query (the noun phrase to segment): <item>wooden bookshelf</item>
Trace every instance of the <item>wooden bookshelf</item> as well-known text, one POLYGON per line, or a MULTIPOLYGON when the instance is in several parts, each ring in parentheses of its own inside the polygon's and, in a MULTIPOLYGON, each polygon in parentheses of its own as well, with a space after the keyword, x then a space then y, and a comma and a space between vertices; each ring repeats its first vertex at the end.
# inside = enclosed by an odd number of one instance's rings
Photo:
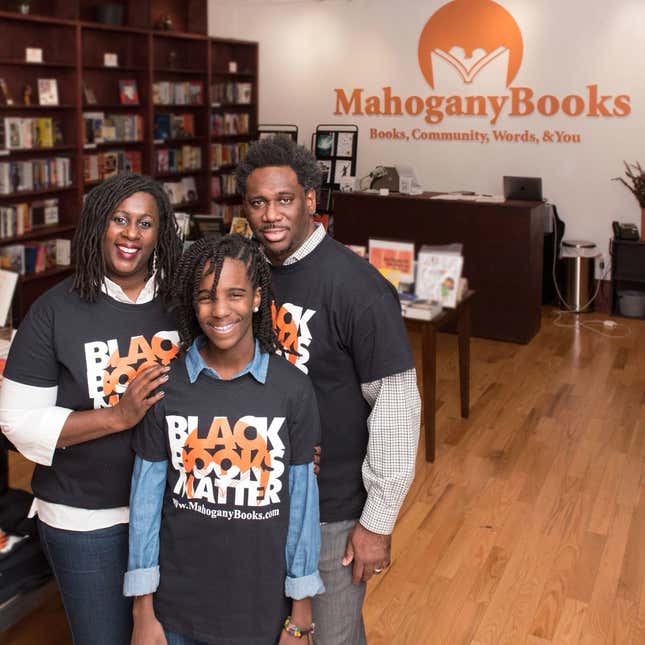
MULTIPOLYGON (((0 194, 0 207, 58 199, 59 223, 3 236, 0 225, 0 250, 9 245, 59 238, 71 239, 77 223, 84 194, 112 173, 131 168, 154 177, 177 192, 176 210, 225 216, 227 223, 240 206, 240 197, 221 190, 221 180, 231 189, 231 176, 238 159, 257 136, 258 116, 258 43, 207 37, 207 0, 72 0, 31 0, 29 14, 18 13, 14 0, 0 0, 0 74, 13 101, 10 106, 0 91, 0 122, 8 119, 51 119, 58 136, 48 147, 8 147, 5 129, 0 134, 0 163, 15 164, 62 157, 69 160, 72 179, 65 185, 36 185, 0 194), (118 133, 139 126, 142 134, 135 140, 92 140, 95 125, 107 122, 118 133), (39 105, 38 79, 56 79, 58 105, 39 105), (135 83, 139 99, 124 105, 120 82, 135 83), (164 136, 156 136, 158 115, 174 124, 164 136), (26 62, 26 48, 42 49, 42 62, 26 62), (169 99, 159 103, 159 84, 173 93, 169 99), (227 84, 231 93, 226 101, 214 96, 227 84), (24 105, 24 85, 31 86, 31 105, 24 105), (106 65, 106 54, 115 54, 117 66, 106 65), (112 15, 104 15, 107 4, 112 6, 112 15), (219 131, 212 129, 217 120, 219 131)), ((45 272, 20 277, 14 308, 14 325, 20 321, 29 305, 41 292, 72 271, 70 267, 57 267, 45 272)))

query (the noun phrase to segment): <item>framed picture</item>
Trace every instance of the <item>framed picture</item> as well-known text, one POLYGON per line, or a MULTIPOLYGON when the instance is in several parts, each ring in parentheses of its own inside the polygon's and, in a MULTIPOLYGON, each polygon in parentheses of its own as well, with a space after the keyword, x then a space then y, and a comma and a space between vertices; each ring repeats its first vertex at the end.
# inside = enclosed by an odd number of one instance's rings
POLYGON ((355 132, 338 132, 337 137, 336 152, 336 156, 341 157, 352 157, 354 153, 354 142, 355 132))
POLYGON ((322 184, 324 185, 329 184, 331 179, 332 161, 330 160, 318 160, 317 162, 319 167, 321 171, 322 179, 322 184))
POLYGON ((340 192, 352 192, 356 190, 356 176, 350 176, 348 177, 342 177, 339 182, 340 192))
POLYGON ((415 251, 413 242, 405 242, 392 240, 374 239, 369 239, 369 262, 376 268, 384 274, 383 270, 390 271, 399 271, 400 282, 410 284, 414 282, 414 269, 415 251))
POLYGON ((334 179, 333 183, 340 185, 343 180, 348 178, 352 176, 352 170, 351 168, 352 164, 352 160, 346 160, 336 159, 335 163, 334 172, 334 179))
POLYGON ((103 56, 104 62, 104 67, 118 67, 118 54, 116 53, 105 52, 103 56))
POLYGON ((330 157, 334 155, 335 143, 335 132, 329 131, 320 131, 316 133, 315 146, 315 153, 316 157, 330 157))
POLYGON ((58 105, 59 103, 57 80, 55 79, 43 79, 39 78, 37 82, 38 86, 39 105, 58 105))
POLYGON ((136 80, 131 79, 129 80, 119 80, 119 95, 121 104, 126 105, 139 105, 139 100, 138 89, 136 80))

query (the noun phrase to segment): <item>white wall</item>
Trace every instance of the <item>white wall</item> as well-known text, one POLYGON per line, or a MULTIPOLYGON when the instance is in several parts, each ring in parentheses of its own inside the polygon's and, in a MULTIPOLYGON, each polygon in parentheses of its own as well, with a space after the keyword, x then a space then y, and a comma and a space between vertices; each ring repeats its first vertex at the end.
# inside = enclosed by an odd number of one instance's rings
POLYGON ((417 61, 417 42, 425 22, 446 0, 264 0, 209 0, 209 35, 257 40, 260 44, 260 123, 296 123, 300 129, 300 142, 307 145, 317 123, 355 123, 359 126, 358 175, 365 176, 374 165, 404 163, 413 165, 425 189, 433 190, 467 189, 491 193, 501 193, 501 177, 506 174, 542 176, 545 195, 556 203, 567 226, 566 237, 591 239, 606 253, 612 219, 640 222, 640 207, 624 186, 609 180, 622 172, 622 160, 645 162, 645 58, 639 45, 645 41, 645 3, 640 0, 617 0, 611 4, 601 0, 499 0, 520 25, 524 43, 524 60, 512 85, 531 87, 537 95, 586 94, 586 85, 598 84, 601 94, 630 94, 631 113, 626 117, 502 116, 494 127, 484 115, 446 118, 440 125, 428 125, 421 116, 334 116, 336 101, 335 88, 365 88, 367 94, 379 94, 386 84, 400 97, 461 94, 509 94, 504 82, 505 61, 492 64, 468 86, 453 72, 440 74, 433 91, 421 74, 417 61), (404 141, 370 140, 370 128, 386 129, 395 127, 410 132, 414 128, 431 131, 500 130, 543 132, 558 129, 581 134, 581 144, 546 144, 404 141), (502 74, 496 74, 494 64, 502 65, 502 74))

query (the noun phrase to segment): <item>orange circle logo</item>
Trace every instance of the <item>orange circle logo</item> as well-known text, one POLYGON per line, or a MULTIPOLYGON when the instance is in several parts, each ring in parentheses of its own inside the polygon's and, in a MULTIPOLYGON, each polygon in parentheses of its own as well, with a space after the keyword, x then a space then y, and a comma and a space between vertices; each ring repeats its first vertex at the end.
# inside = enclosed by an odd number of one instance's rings
POLYGON ((435 85, 432 54, 440 57, 455 68, 465 83, 470 83, 480 71, 498 57, 508 51, 509 59, 506 81, 507 88, 518 73, 521 64, 523 52, 523 41, 520 29, 513 17, 504 7, 491 0, 453 0, 440 8, 432 15, 424 27, 419 40, 418 55, 420 68, 428 84, 434 89, 435 85))

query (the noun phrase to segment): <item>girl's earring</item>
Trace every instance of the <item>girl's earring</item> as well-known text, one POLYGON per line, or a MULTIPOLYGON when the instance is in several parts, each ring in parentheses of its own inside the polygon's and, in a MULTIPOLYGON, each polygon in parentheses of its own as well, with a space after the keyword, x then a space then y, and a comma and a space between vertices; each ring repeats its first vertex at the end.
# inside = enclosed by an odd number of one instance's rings
POLYGON ((258 313, 259 309, 258 305, 257 307, 256 305, 253 309, 253 313, 258 313))

